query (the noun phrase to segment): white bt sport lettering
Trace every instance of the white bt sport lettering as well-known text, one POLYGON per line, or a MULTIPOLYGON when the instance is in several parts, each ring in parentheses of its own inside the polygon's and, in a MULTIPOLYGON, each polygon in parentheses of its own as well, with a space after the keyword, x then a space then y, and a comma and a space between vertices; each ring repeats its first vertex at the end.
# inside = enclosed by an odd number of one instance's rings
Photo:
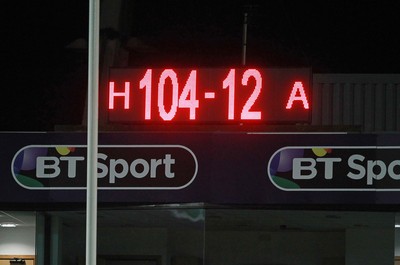
POLYGON ((316 166, 317 162, 323 163, 325 168, 324 173, 324 178, 330 180, 328 179, 333 179, 333 164, 343 161, 341 158, 319 158, 315 159, 311 158, 293 158, 293 168, 292 175, 293 179, 312 179, 317 176, 317 171, 316 166))
POLYGON ((84 161, 85 159, 84 157, 80 156, 75 156, 61 157, 59 158, 51 156, 52 157, 37 157, 36 164, 36 176, 39 178, 54 178, 58 176, 61 172, 61 170, 59 166, 61 160, 62 161, 66 161, 68 166, 68 178, 75 178, 76 176, 76 165, 78 161, 84 161))
MULTIPOLYGON (((109 183, 114 184, 117 179, 121 179, 129 175, 138 179, 146 177, 153 178, 164 177, 170 179, 174 178, 175 174, 173 170, 173 165, 175 164, 175 160, 171 154, 165 154, 163 158, 157 159, 149 159, 149 161, 142 158, 137 158, 130 162, 129 162, 124 159, 108 159, 108 156, 99 152, 97 165, 98 169, 98 178, 103 178, 107 176, 109 177, 109 183), (158 172, 162 172, 164 174, 157 175, 158 172)), ((83 161, 86 159, 82 156, 70 156, 60 157, 50 156, 42 157, 38 156, 36 160, 36 174, 37 178, 57 178, 61 173, 61 163, 67 163, 67 174, 68 178, 75 178, 77 175, 77 165, 79 161, 83 161)))
MULTIPOLYGON (((381 160, 367 160, 363 155, 355 154, 349 157, 347 161, 348 173, 345 175, 352 180, 361 180, 366 178, 366 185, 373 185, 375 181, 381 180, 387 176, 395 180, 400 180, 400 160, 394 160, 389 163, 386 163, 381 160)), ((296 180, 307 180, 314 179, 318 174, 317 163, 323 163, 320 167, 324 168, 323 179, 330 180, 334 178, 334 164, 342 162, 342 158, 294 158, 292 162, 292 178, 296 180)), ((342 166, 347 166, 345 165, 339 165, 342 166)))
POLYGON ((398 167, 400 170, 400 160, 394 160, 387 165, 384 161, 380 160, 367 160, 365 165, 363 165, 359 162, 364 162, 365 157, 361 155, 356 154, 349 157, 348 162, 349 167, 355 171, 350 172, 346 175, 351 179, 358 180, 363 179, 365 176, 367 180, 367 185, 372 185, 375 180, 382 180, 387 174, 391 178, 395 180, 400 180, 400 172, 398 173, 395 172, 395 167, 398 167))

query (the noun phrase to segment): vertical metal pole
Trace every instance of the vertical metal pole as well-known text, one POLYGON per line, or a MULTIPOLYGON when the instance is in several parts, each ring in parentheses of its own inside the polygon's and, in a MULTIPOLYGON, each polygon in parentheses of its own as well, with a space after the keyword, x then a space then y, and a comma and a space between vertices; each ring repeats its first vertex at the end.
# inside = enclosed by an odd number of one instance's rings
POLYGON ((242 53, 242 65, 246 65, 246 60, 247 42, 247 17, 248 15, 246 11, 244 14, 243 31, 243 36, 242 53))
POLYGON ((98 142, 98 98, 99 76, 99 49, 100 5, 100 0, 89 0, 89 36, 88 59, 88 114, 87 137, 87 192, 86 215, 86 265, 96 265, 97 247, 97 164, 98 142))

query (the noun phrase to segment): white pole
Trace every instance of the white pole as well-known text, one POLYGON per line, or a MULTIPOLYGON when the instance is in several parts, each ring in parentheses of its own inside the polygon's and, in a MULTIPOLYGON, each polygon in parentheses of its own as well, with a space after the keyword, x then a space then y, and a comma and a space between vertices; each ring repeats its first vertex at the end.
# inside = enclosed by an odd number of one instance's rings
POLYGON ((98 142, 98 109, 99 65, 99 54, 100 0, 89 0, 89 35, 88 58, 88 113, 87 136, 87 192, 86 215, 86 265, 96 265, 97 247, 97 164, 98 142))

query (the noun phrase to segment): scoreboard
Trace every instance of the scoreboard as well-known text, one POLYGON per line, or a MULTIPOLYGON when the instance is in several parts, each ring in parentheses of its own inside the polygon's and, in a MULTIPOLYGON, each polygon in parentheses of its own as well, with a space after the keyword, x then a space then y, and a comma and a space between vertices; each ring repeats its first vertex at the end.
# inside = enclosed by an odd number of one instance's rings
POLYGON ((124 69, 112 68, 109 74, 107 104, 108 118, 110 122, 158 124, 176 123, 202 124, 211 123, 258 123, 262 124, 279 123, 297 123, 310 121, 311 111, 311 72, 309 68, 215 68, 190 68, 124 69))

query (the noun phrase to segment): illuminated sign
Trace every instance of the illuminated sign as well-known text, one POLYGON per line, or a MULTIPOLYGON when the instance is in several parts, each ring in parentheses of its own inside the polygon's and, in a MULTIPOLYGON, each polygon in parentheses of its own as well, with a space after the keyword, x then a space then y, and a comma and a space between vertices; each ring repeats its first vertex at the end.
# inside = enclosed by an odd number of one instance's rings
POLYGON ((382 146, 339 146, 317 147, 298 147, 284 147, 277 151, 271 158, 268 165, 268 175, 273 184, 278 188, 286 191, 307 190, 311 191, 328 190, 398 190, 400 186, 400 161, 398 158, 399 147, 392 146, 388 147, 382 146))
POLYGON ((272 123, 307 122, 310 118, 311 108, 310 81, 311 73, 309 68, 272 69, 256 68, 241 69, 204 68, 196 69, 175 69, 170 68, 166 69, 111 69, 109 76, 107 102, 109 122, 134 122, 163 123, 167 122, 204 123, 240 123, 247 122, 272 123))
MULTIPOLYGON (((189 186, 197 175, 198 163, 195 154, 187 147, 180 145, 100 145, 97 164, 99 189, 118 189, 123 190, 138 189, 178 190, 189 186)), ((87 147, 79 145, 62 146, 44 145, 30 145, 19 150, 12 161, 12 173, 15 180, 21 187, 34 190, 81 189, 86 189, 86 155, 87 147)))

